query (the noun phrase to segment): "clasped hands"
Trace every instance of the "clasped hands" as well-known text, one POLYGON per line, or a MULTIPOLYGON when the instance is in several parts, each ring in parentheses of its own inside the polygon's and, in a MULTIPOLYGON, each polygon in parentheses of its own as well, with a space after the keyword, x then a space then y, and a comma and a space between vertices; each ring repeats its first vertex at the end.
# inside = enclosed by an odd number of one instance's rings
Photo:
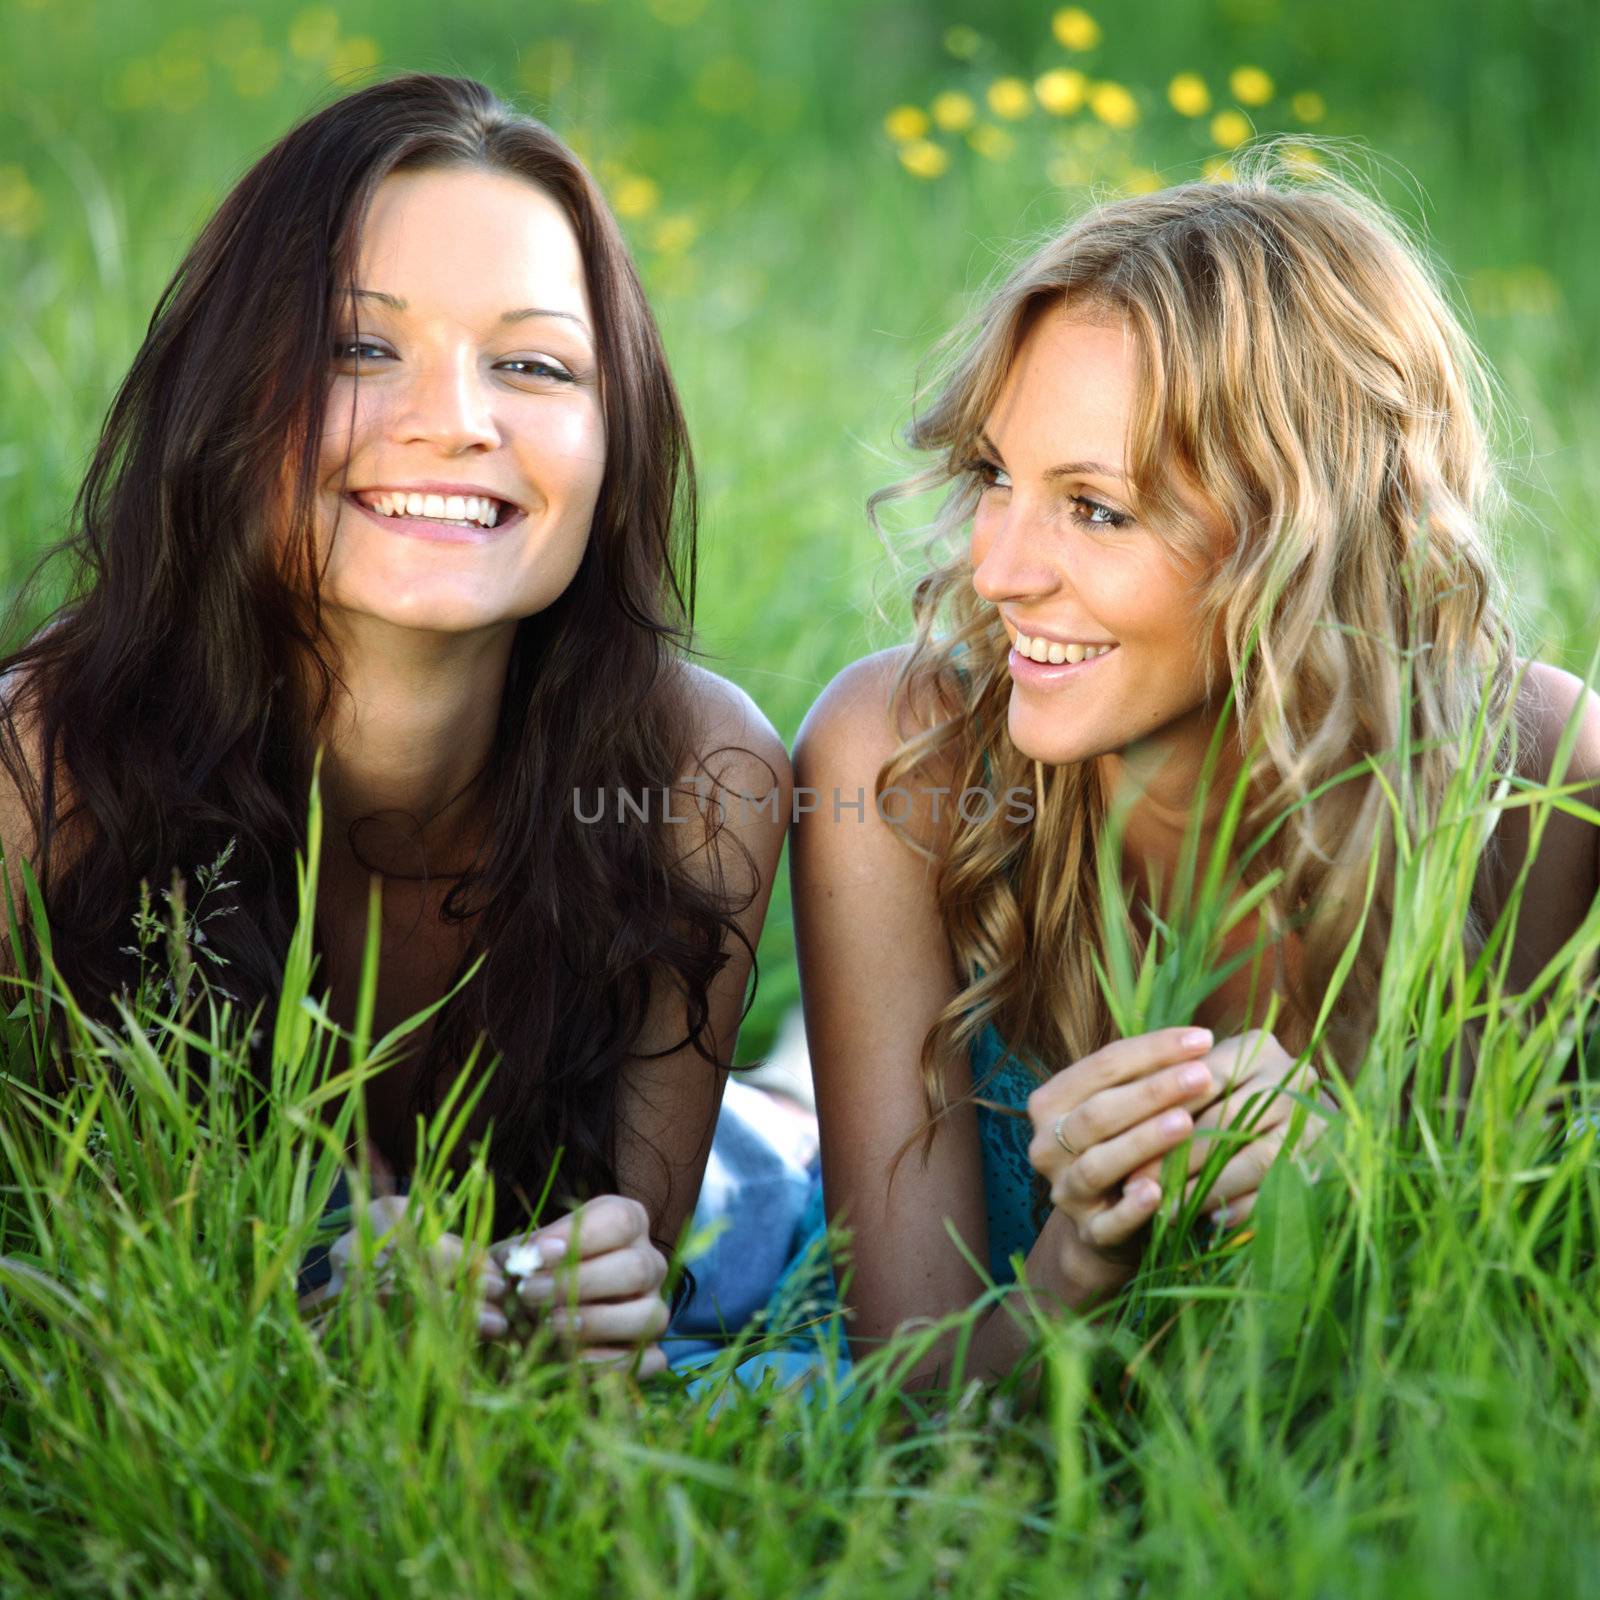
MULTIPOLYGON (((1308 1063, 1299 1066, 1270 1032, 1253 1031, 1216 1043, 1208 1029, 1168 1029, 1117 1040, 1056 1074, 1030 1094, 1027 1108, 1035 1131, 1028 1152, 1032 1165, 1049 1181, 1052 1201, 1071 1224, 1062 1266, 1068 1278, 1087 1274, 1109 1284, 1132 1269, 1144 1247, 1142 1231, 1161 1203, 1160 1171, 1165 1155, 1196 1132, 1248 1122, 1250 1135, 1222 1167, 1208 1193, 1204 1213, 1220 1226, 1243 1222, 1253 1208, 1262 1179, 1281 1148, 1298 1101, 1279 1087, 1314 1096, 1318 1078, 1308 1063)), ((1196 1139, 1190 1148, 1185 1203, 1195 1190, 1195 1174, 1210 1154, 1211 1140, 1196 1139)), ((1326 1127, 1326 1117, 1307 1116, 1299 1148, 1316 1139, 1326 1127)))
MULTIPOLYGON (((558 1332, 567 1351, 583 1362, 627 1365, 642 1379, 666 1369, 666 1357, 657 1341, 668 1325, 671 1315, 660 1292, 668 1261, 649 1239, 649 1215, 638 1201, 619 1195, 601 1195, 548 1225, 479 1249, 452 1233, 442 1234, 427 1250, 428 1266, 446 1283, 469 1280, 478 1302, 477 1325, 480 1340, 520 1342, 540 1324, 558 1332), (532 1266, 533 1271, 508 1271, 512 1267, 532 1266)), ((331 1279, 322 1300, 342 1289, 359 1245, 359 1231, 351 1228, 330 1246, 331 1279)), ((368 1209, 374 1235, 387 1236, 403 1222, 409 1197, 390 1194, 373 1198, 368 1209)), ((388 1292, 392 1239, 373 1256, 382 1292, 388 1292)))

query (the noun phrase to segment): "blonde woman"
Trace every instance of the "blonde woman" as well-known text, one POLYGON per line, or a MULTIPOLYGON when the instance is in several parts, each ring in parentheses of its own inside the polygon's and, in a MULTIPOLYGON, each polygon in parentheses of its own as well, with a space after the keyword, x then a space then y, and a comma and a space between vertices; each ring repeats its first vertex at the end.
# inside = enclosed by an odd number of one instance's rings
MULTIPOLYGON (((1126 1282, 1148 1237, 1163 1156, 1257 1089, 1313 1082, 1294 1062, 1359 916, 1372 848, 1386 848, 1387 807, 1373 780, 1318 785, 1396 742, 1402 657, 1414 661, 1413 731, 1433 747, 1413 768, 1425 803, 1437 803, 1461 734, 1488 697, 1507 734, 1489 757, 1543 778, 1569 716, 1583 718, 1569 776, 1600 777, 1600 704, 1570 675, 1536 663, 1520 674, 1489 541, 1503 501, 1488 442, 1493 384, 1419 251, 1385 210, 1344 179, 1299 181, 1263 146, 1228 184, 1192 183, 1095 207, 1023 261, 981 310, 908 436, 935 464, 882 496, 949 486, 914 598, 915 638, 842 671, 808 715, 796 751, 797 794, 817 792, 794 841, 795 906, 807 1027, 814 1060, 828 1216, 854 1230, 850 1338, 858 1356, 907 1321, 961 1309, 981 1288, 950 1231, 1003 1283, 1019 1250, 1029 1284, 1063 1307, 1084 1307, 1126 1282), (1271 859, 1283 879, 1235 943, 1265 942, 1265 983, 1241 969, 1176 1029, 1118 1038, 1093 970, 1104 940, 1095 879, 1111 805, 1129 805, 1120 866, 1132 913, 1153 872, 1168 883, 1228 687, 1241 710, 1224 743, 1223 789, 1249 749, 1255 820, 1288 814, 1271 859)), ((1577 925, 1600 887, 1596 832, 1557 816, 1533 865, 1512 972, 1526 980, 1577 925)), ((1391 911, 1380 888, 1327 1041, 1345 1071, 1359 1068, 1391 911)), ((1295 1104, 1281 1094, 1218 1178, 1206 1204, 1228 1224, 1246 1217, 1295 1104)), ((1509 812, 1480 873, 1471 944, 1489 924, 1527 848, 1524 814, 1509 812)), ((1002 1309, 977 1326, 967 1369, 1001 1376, 1022 1354, 1022 1333, 1002 1309)))

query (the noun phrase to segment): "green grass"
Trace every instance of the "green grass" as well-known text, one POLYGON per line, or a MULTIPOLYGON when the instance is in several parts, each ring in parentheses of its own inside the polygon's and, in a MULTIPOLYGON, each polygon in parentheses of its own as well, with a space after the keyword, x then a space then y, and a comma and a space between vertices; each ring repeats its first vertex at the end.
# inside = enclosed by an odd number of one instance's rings
MULTIPOLYGON (((1545 1010, 1501 1002, 1495 965, 1453 966, 1465 829, 1445 825, 1406 856, 1377 1042, 1313 1174, 1279 1164, 1248 1235, 1193 1243, 1113 1319, 1034 1326, 1050 1392, 1038 1416, 1021 1416, 1003 1389, 910 1401, 894 1382, 915 1351, 892 1347, 832 1406, 584 1380, 559 1362, 477 1350, 462 1306, 410 1262, 407 1294, 384 1311, 361 1286, 325 1326, 296 1315, 291 1273, 334 1175, 314 1126, 317 1064, 333 1046, 301 949, 274 1019, 275 1100, 265 1141, 241 1138, 228 1022, 203 1008, 186 1021, 193 1104, 157 987, 120 1034, 78 1028, 85 1085, 62 1112, 36 1113, 14 1082, 0 1132, 0 1592, 68 1594, 446 1592, 957 1594, 1503 1595, 1596 1589, 1597 1136, 1565 1140, 1550 1113, 1559 1073, 1591 1029, 1593 926, 1553 966, 1545 1010), (1399 1082, 1442 1093, 1467 1026, 1482 1026, 1479 1079, 1461 1131, 1399 1110, 1399 1082)), ((14 1, 0 16, 0 275, 12 291, 0 335, 0 525, 8 584, 54 534, 156 295, 198 224, 250 159, 322 96, 329 50, 369 37, 382 67, 465 71, 536 108, 587 151, 615 197, 654 202, 628 221, 688 407, 706 497, 699 626, 712 664, 751 690, 786 739, 841 664, 895 638, 906 611, 860 509, 866 492, 900 472, 893 439, 927 349, 1017 246, 1083 199, 1046 175, 1068 153, 1105 187, 1140 167, 1187 178, 1214 152, 1206 131, 1162 107, 1172 73, 1200 71, 1222 106, 1231 67, 1259 64, 1281 91, 1254 115, 1262 131, 1298 126, 1286 96, 1315 89, 1328 107, 1315 132, 1366 141, 1381 191, 1425 225, 1513 405, 1503 441, 1522 488, 1507 546, 1529 648, 1586 669, 1600 594, 1600 477, 1580 449, 1600 428, 1600 210, 1592 204, 1600 29, 1583 3, 1281 6, 1270 0, 1106 7, 1090 73, 1131 87, 1143 114, 1132 133, 1071 144, 1087 116, 1008 123, 1013 153, 987 160, 954 137, 943 177, 912 178, 881 125, 891 107, 1072 63, 1049 35, 1049 9, 819 3, 761 9, 729 0, 576 0, 558 9, 341 6, 332 34, 315 11, 14 1), (945 42, 963 24, 986 30, 964 57, 945 42)), ((780 883, 761 948, 763 983, 740 1053, 759 1054, 795 994, 786 882, 780 883)), ((456 1190, 419 1184, 420 1235, 482 1216, 481 1174, 456 1190)), ((24 1081, 33 1035, 17 1015, 5 1057, 24 1081)))

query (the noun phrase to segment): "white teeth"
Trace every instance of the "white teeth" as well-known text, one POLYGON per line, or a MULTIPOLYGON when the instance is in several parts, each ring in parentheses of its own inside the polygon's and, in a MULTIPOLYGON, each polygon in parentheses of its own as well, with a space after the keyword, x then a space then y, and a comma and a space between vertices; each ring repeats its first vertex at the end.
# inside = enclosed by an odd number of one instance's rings
POLYGON ((388 516, 422 516, 435 520, 494 528, 500 519, 501 502, 491 497, 406 493, 395 491, 381 491, 371 496, 369 508, 388 516))
POLYGON ((1040 663, 1059 664, 1076 664, 1105 655, 1116 646, 1111 644, 1093 645, 1078 643, 1062 643, 1028 635, 1018 630, 1015 641, 1015 648, 1018 654, 1040 663))

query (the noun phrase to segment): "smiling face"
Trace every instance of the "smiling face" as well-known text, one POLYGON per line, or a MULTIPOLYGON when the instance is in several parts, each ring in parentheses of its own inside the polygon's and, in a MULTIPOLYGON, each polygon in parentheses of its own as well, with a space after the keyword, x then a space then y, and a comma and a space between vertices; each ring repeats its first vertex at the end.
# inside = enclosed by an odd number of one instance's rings
MULTIPOLYGON (((1123 471, 1139 373, 1134 333, 1124 321, 1052 305, 1034 317, 1011 364, 979 448, 983 486, 971 533, 972 580, 979 595, 998 607, 1012 642, 1009 734, 1021 753, 1048 764, 1064 764, 1117 753, 1147 740, 1203 752, 1210 725, 1204 710, 1208 650, 1215 664, 1220 641, 1200 616, 1197 567, 1183 563, 1159 531, 1147 524, 1123 471)), ((1195 499, 1190 502, 1220 549, 1226 530, 1220 516, 1195 499)))
POLYGON ((355 278, 359 332, 346 299, 337 307, 329 398, 319 464, 318 536, 324 608, 337 618, 361 616, 413 629, 458 634, 510 622, 548 607, 570 584, 585 550, 605 465, 605 429, 599 394, 594 326, 577 239, 561 207, 536 185, 511 174, 458 168, 390 174, 378 187, 360 240, 355 278), (441 494, 437 501, 400 499, 400 491, 441 494), (494 506, 464 498, 473 493, 493 499, 494 506))

